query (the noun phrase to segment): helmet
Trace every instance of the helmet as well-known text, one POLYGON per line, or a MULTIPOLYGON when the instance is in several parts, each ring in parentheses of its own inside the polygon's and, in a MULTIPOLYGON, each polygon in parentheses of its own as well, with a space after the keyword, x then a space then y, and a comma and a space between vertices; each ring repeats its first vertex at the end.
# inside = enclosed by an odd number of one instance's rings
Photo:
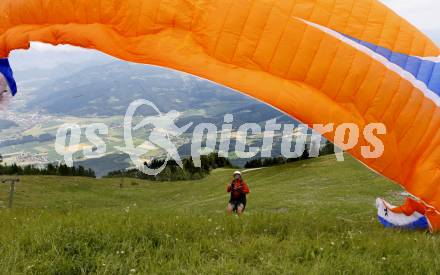
POLYGON ((241 172, 240 171, 236 171, 232 174, 235 176, 236 175, 240 175, 241 177, 241 172))

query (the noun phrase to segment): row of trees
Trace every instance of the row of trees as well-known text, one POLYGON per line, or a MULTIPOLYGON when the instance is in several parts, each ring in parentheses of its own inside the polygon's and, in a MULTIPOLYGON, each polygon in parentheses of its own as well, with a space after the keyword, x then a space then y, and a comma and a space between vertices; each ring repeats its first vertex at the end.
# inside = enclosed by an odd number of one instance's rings
MULTIPOLYGON (((275 157, 269 158, 258 158, 252 159, 246 162, 245 167, 245 168, 249 169, 250 168, 255 168, 275 166, 307 159, 310 158, 309 153, 309 147, 307 144, 304 151, 302 155, 296 158, 275 157)), ((334 154, 335 150, 334 146, 331 142, 327 141, 325 145, 321 148, 320 149, 320 156, 334 154)))
MULTIPOLYGON (((201 167, 196 167, 192 158, 191 157, 182 159, 183 169, 173 160, 168 161, 165 167, 158 175, 154 176, 148 175, 142 172, 141 173, 142 167, 123 171, 121 170, 110 172, 106 177, 127 177, 151 180, 154 181, 173 181, 194 180, 203 178, 209 174, 214 169, 225 167, 232 167, 232 166, 228 159, 220 156, 216 153, 213 153, 206 156, 201 156, 201 167)), ((161 159, 156 159, 149 163, 144 163, 145 166, 151 169, 157 169, 165 165, 165 160, 161 159)))
MULTIPOLYGON (((96 177, 95 172, 91 169, 87 169, 82 166, 74 167, 69 167, 64 164, 49 164, 44 167, 39 167, 31 165, 25 166, 20 166, 15 163, 11 165, 2 164, 0 161, 0 175, 43 175, 66 176, 90 177, 94 178, 96 177)), ((0 155, 0 160, 3 158, 0 155)))

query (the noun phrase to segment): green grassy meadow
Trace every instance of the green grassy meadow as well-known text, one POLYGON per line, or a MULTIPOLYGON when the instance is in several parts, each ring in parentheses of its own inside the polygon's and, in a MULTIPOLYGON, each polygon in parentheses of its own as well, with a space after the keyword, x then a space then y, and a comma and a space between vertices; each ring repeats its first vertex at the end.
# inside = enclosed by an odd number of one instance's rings
MULTIPOLYGON (((395 203, 403 201, 400 188, 370 171, 351 158, 338 164, 331 156, 243 173, 251 189, 246 213, 241 217, 227 216, 224 211, 228 198, 225 189, 233 170, 218 169, 201 181, 162 183, 125 179, 123 188, 119 187, 120 179, 94 179, 47 177, 22 177, 17 189, 13 209, 0 208, 0 273, 5 274, 396 274, 438 274, 440 270, 440 237, 424 232, 409 232, 383 229, 377 221, 374 204, 376 197, 383 197, 395 203)), ((7 185, 0 187, 0 200, 7 204, 7 185)))

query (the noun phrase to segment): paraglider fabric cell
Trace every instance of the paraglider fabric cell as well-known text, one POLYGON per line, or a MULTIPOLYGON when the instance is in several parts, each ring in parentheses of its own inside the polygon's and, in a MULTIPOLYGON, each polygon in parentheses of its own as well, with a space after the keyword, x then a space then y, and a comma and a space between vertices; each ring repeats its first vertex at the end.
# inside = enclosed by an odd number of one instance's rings
MULTIPOLYGON (((166 67, 190 73, 229 87, 273 106, 309 125, 355 123, 362 130, 368 123, 384 123, 388 134, 380 136, 386 149, 380 158, 363 157, 362 148, 371 144, 362 138, 349 153, 372 169, 399 184, 434 210, 440 210, 440 107, 439 90, 440 84, 439 49, 431 40, 402 18, 378 1, 372 0, 163 0, 1 0, 0 8, 0 57, 7 58, 12 50, 29 48, 31 40, 54 44, 67 44, 98 50, 123 60, 166 67)), ((1 71, 7 79, 12 92, 16 91, 9 64, 4 60, 0 63, 1 71)), ((334 141, 334 133, 323 133, 326 138, 334 141)))

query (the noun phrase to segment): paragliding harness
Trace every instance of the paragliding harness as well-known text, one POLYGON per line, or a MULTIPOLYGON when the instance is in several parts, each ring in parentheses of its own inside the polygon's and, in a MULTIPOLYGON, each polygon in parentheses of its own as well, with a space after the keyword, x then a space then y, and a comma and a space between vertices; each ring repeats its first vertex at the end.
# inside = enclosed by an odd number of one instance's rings
POLYGON ((235 182, 234 180, 231 184, 231 192, 230 199, 229 203, 233 206, 233 212, 237 212, 240 205, 241 203, 243 206, 243 211, 245 210, 247 201, 246 196, 246 194, 242 191, 243 187, 242 186, 238 189, 235 188, 235 182), (239 192, 240 194, 241 195, 237 198, 234 198, 233 195, 234 192, 239 192))

